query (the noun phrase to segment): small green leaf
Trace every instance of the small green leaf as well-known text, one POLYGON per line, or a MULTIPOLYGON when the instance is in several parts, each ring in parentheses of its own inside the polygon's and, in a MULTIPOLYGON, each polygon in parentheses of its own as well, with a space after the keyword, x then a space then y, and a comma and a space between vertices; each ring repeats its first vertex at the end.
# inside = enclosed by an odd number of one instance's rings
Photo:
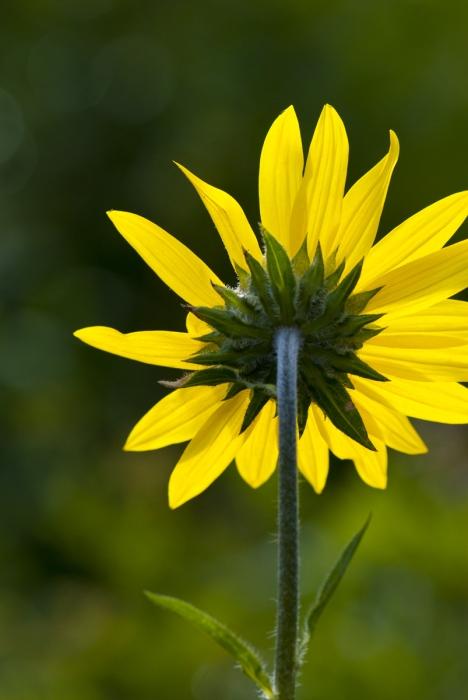
MULTIPOLYGON (((385 382, 389 381, 386 377, 375 370, 359 358, 354 352, 350 351, 343 353, 338 353, 333 350, 324 348, 313 344, 306 344, 309 355, 324 359, 332 367, 338 371, 373 380, 385 382)), ((194 361, 190 358, 190 362, 194 361)))
POLYGON ((272 330, 253 324, 247 323, 229 314, 225 309, 202 307, 196 307, 191 310, 196 316, 210 325, 228 337, 239 339, 249 338, 254 339, 272 339, 272 330))
POLYGON ((365 308, 369 302, 383 287, 379 287, 370 291, 361 292, 350 296, 346 303, 346 311, 351 314, 360 314, 365 308))
POLYGON ((233 290, 223 286, 212 283, 212 286, 219 295, 225 302, 227 307, 229 307, 237 309, 248 316, 252 317, 252 315, 256 313, 254 307, 242 296, 241 296, 233 290))
POLYGON ((195 372, 188 377, 182 386, 185 388, 196 386, 215 386, 224 383, 230 383, 235 382, 239 379, 236 371, 227 367, 214 367, 210 368, 204 369, 195 372))
POLYGON ((338 380, 326 377, 310 358, 302 355, 299 366, 301 377, 318 405, 337 428, 363 446, 371 450, 376 451, 368 436, 367 431, 360 415, 346 390, 338 380))
POLYGON ((274 697, 270 679, 262 662, 256 654, 247 644, 225 626, 217 621, 212 617, 186 602, 175 598, 159 595, 146 591, 145 594, 151 602, 163 608, 176 613, 209 635, 239 663, 245 675, 256 683, 269 699, 274 697))
POLYGON ((338 325, 334 326, 326 336, 327 340, 334 338, 340 338, 353 336, 367 325, 376 322, 386 314, 369 314, 367 315, 349 315, 344 322, 338 325))
POLYGON ((244 251, 245 258, 251 274, 251 286, 253 290, 257 294, 266 314, 271 321, 275 322, 278 320, 275 306, 270 294, 270 289, 268 277, 261 263, 258 261, 245 250, 244 251))
POLYGON ((370 514, 367 521, 358 533, 352 538, 343 551, 339 559, 326 578, 317 596, 315 601, 305 616, 302 640, 300 646, 299 658, 303 658, 308 644, 314 633, 318 621, 342 579, 369 525, 371 518, 370 514))
POLYGON ((267 355, 272 352, 271 342, 263 341, 251 346, 238 349, 221 350, 212 352, 208 351, 191 356, 187 361, 193 364, 208 365, 225 365, 237 367, 242 367, 254 360, 267 355))
POLYGON ((246 388, 244 384, 238 383, 233 383, 228 390, 225 396, 222 400, 222 401, 226 401, 232 398, 238 394, 246 388))
POLYGON ((294 303, 296 290, 296 280, 293 271, 290 259, 285 249, 278 240, 267 231, 263 229, 263 234, 266 250, 266 260, 269 277, 272 289, 272 293, 279 308, 282 322, 289 325, 293 322, 295 314, 295 307, 294 303))

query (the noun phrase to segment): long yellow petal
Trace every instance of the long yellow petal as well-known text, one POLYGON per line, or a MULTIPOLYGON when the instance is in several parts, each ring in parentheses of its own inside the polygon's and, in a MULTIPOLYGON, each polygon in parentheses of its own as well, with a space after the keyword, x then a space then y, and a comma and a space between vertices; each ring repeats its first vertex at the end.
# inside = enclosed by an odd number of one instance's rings
POLYGON ((238 470, 243 479, 253 488, 257 488, 267 481, 276 468, 278 457, 278 420, 275 416, 276 407, 274 401, 269 401, 258 416, 250 436, 245 442, 236 456, 236 462, 238 470))
MULTIPOLYGON (((447 334, 461 338, 466 338, 468 334, 468 302, 448 299, 427 308, 419 310, 417 313, 389 320, 388 330, 384 331, 385 334, 407 334, 422 333, 429 334, 433 333, 440 334, 447 334)), ((385 317, 381 322, 385 325, 387 321, 385 317)))
POLYGON ((468 192, 461 192, 445 198, 429 206, 416 214, 391 231, 370 250, 364 262, 360 283, 363 286, 371 285, 378 278, 401 265, 441 249, 457 230, 468 215, 468 192))
POLYGON ((397 410, 412 417, 424 420, 452 424, 468 424, 468 389, 460 384, 440 382, 426 383, 394 378, 391 382, 383 383, 353 377, 353 383, 358 391, 377 401, 385 403, 392 406, 397 410))
POLYGON ((366 313, 383 312, 387 314, 384 322, 388 323, 401 316, 415 313, 420 310, 433 305, 455 294, 468 286, 468 241, 462 241, 401 266, 379 278, 369 286, 363 287, 359 286, 358 291, 383 286, 381 290, 371 299, 366 308, 366 313))
POLYGON ((316 418, 319 431, 333 453, 340 459, 352 459, 358 472, 363 481, 373 487, 384 489, 387 483, 387 452, 385 444, 379 438, 373 437, 373 442, 377 450, 376 452, 368 450, 360 445, 340 431, 328 420, 324 419, 318 410, 314 406, 314 411, 316 418))
POLYGON ((407 379, 424 382, 428 381, 449 382, 468 381, 468 351, 466 346, 438 350, 436 349, 416 349, 381 347, 367 344, 358 354, 360 358, 385 376, 407 379))
POLYGON ((241 207, 233 197, 225 192, 208 184, 200 179, 183 166, 176 163, 194 186, 207 209, 222 239, 232 263, 237 263, 241 268, 246 269, 246 265, 243 248, 249 251, 252 256, 261 262, 262 254, 257 239, 241 207))
POLYGON ((168 367, 186 369, 200 369, 200 366, 184 361, 203 347, 204 343, 194 340, 186 333, 163 331, 146 331, 123 334, 116 330, 106 327, 96 326, 85 328, 77 331, 73 334, 84 342, 96 348, 124 357, 146 363, 168 367))
POLYGON ((239 435, 250 392, 244 391, 233 398, 223 403, 204 424, 186 448, 179 461, 172 473, 169 484, 169 503, 171 508, 176 508, 202 492, 226 469, 250 434, 250 429, 239 435))
POLYGON ((422 332, 406 333, 395 333, 390 327, 379 335, 366 341, 366 347, 373 346, 377 346, 394 348, 421 349, 439 349, 464 346, 468 344, 468 338, 459 337, 446 333, 426 333, 422 332))
POLYGON ((211 306, 220 304, 220 297, 212 287, 211 282, 222 284, 218 278, 209 268, 206 264, 184 245, 157 225, 142 217, 131 213, 116 211, 111 211, 107 214, 122 235, 164 282, 177 294, 190 304, 211 306))
MULTIPOLYGON (((308 252, 312 260, 319 238, 326 258, 330 252, 340 224, 349 153, 348 140, 343 122, 333 107, 325 104, 315 130, 308 155, 304 179, 307 201, 307 225, 306 223, 308 252)), ((302 231, 295 247, 298 249, 303 240, 302 231)), ((298 200, 297 208, 300 204, 300 198, 298 200)), ((294 228, 298 227, 295 221, 294 228)))
POLYGON ((153 450, 192 439, 205 422, 216 410, 226 393, 227 385, 220 385, 215 387, 191 387, 173 391, 156 404, 136 425, 131 432, 124 447, 128 451, 144 451, 153 450))
POLYGON ((422 440, 406 416, 399 412, 389 408, 381 402, 372 399, 366 395, 357 391, 351 391, 352 398, 362 417, 371 437, 381 439, 385 444, 394 449, 407 454, 421 454, 427 452, 427 448, 422 440), (372 430, 375 423, 377 431, 372 430))
POLYGON ((314 413, 310 408, 306 427, 302 436, 298 442, 297 450, 298 462, 298 468, 303 475, 311 484, 317 493, 321 493, 325 485, 327 479, 329 467, 329 455, 328 446, 322 437, 317 425, 314 413))
POLYGON ((347 258, 347 269, 353 267, 362 257, 367 255, 373 244, 378 228, 382 211, 393 170, 399 156, 399 145, 398 140, 394 132, 390 130, 390 148, 387 156, 357 182, 347 193, 344 199, 340 227, 332 247, 336 248, 339 244, 339 259, 347 258))
POLYGON ((303 153, 299 125, 294 109, 291 105, 275 120, 266 137, 261 154, 259 180, 260 209, 262 225, 284 245, 287 251, 291 253, 290 239, 289 234, 292 208, 301 183, 303 166, 303 153))

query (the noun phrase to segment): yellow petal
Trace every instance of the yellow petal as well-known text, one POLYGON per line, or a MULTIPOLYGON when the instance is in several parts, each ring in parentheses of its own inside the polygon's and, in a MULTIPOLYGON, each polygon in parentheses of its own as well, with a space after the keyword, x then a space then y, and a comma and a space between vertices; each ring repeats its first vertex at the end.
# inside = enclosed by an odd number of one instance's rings
POLYGON ((195 338, 201 336, 205 335, 209 333, 213 330, 208 324, 197 317, 193 313, 189 313, 186 318, 186 325, 187 331, 190 336, 195 338))
POLYGON ((319 431, 313 410, 310 408, 306 427, 302 436, 298 442, 297 452, 298 460, 298 468, 303 475, 311 484, 317 493, 321 493, 325 485, 327 479, 329 466, 329 457, 328 446, 322 437, 319 431))
POLYGON ((468 192, 461 192, 443 199, 433 204, 411 217, 389 233, 370 250, 365 260, 360 281, 361 286, 372 285, 374 281, 391 270, 411 261, 441 249, 457 230, 468 215, 468 192))
POLYGON ((215 411, 226 394, 227 385, 220 385, 215 387, 207 387, 203 386, 180 389, 173 391, 156 404, 136 425, 131 432, 124 447, 128 451, 142 451, 153 450, 192 439, 205 422, 215 411))
POLYGON ((180 164, 176 164, 193 184, 206 207, 222 239, 232 263, 237 263, 242 269, 246 269, 246 265, 243 248, 247 250, 258 260, 262 260, 262 254, 256 237, 241 207, 235 199, 227 193, 204 182, 180 164))
POLYGON ((176 508, 202 492, 226 469, 250 434, 250 429, 239 435, 250 392, 244 391, 233 398, 223 403, 203 425, 189 444, 182 455, 171 476, 169 484, 169 503, 171 508, 176 508))
POLYGON ((424 383, 396 378, 389 382, 383 383, 353 377, 353 383, 358 391, 378 401, 385 402, 392 405, 395 409, 412 417, 424 420, 452 424, 463 424, 468 423, 468 389, 460 384, 440 382, 424 383))
POLYGON ((340 459, 349 459, 353 460, 356 468, 363 481, 371 486, 382 489, 386 487, 387 481, 387 451, 385 445, 380 439, 373 437, 373 442, 377 450, 376 452, 368 450, 360 445, 337 429, 329 420, 324 419, 318 410, 314 406, 314 411, 316 418, 319 431, 333 453, 340 459))
POLYGON ((238 470, 243 479, 253 488, 257 488, 267 481, 276 468, 278 457, 278 420, 275 416, 276 407, 274 401, 269 401, 265 406, 255 421, 252 432, 236 456, 236 461, 238 470))
MULTIPOLYGON (((382 312, 386 313, 385 323, 390 323, 395 318, 416 312, 433 305, 462 290, 468 285, 468 241, 463 241, 401 266, 384 275, 373 282, 370 288, 384 286, 370 301, 366 308, 366 313, 382 312)), ((359 292, 369 288, 369 284, 364 288, 359 287, 359 292)))
POLYGON ((333 249, 339 245, 339 259, 347 258, 347 269, 349 269, 366 256, 374 242, 392 173, 399 154, 399 145, 398 140, 394 132, 390 131, 390 148, 387 156, 357 182, 347 193, 344 199, 340 227, 337 235, 333 243, 333 249))
POLYGON ((421 332, 407 333, 394 333, 390 327, 379 335, 366 341, 366 347, 373 346, 414 349, 439 349, 464 346, 468 344, 468 338, 459 337, 446 333, 425 333, 421 332))
POLYGON ((260 209, 263 226, 283 244, 288 252, 291 253, 289 233, 292 207, 301 183, 303 166, 303 153, 299 126, 294 109, 291 105, 275 120, 266 137, 261 154, 259 180, 260 209))
POLYGON ((466 346, 437 350, 433 349, 411 349, 374 346, 366 343, 365 347, 358 353, 360 358, 385 376, 406 379, 423 382, 429 381, 448 382, 468 381, 468 351, 466 346))
POLYGON ((389 408, 385 405, 356 390, 351 392, 352 399, 358 409, 371 437, 381 439, 385 444, 394 449, 407 454, 421 454, 427 452, 427 448, 422 440, 406 416, 395 410, 389 408))
POLYGON ((190 304, 210 306, 219 305, 220 301, 219 296, 212 287, 211 282, 222 284, 216 275, 210 270, 206 264, 184 245, 157 225, 142 217, 131 213, 116 211, 109 211, 108 215, 118 230, 161 279, 175 292, 190 304))
POLYGON ((186 333, 163 331, 146 331, 123 334, 116 330, 106 327, 96 326, 82 329, 73 333, 77 338, 92 346, 105 351, 131 359, 146 363, 168 367, 186 369, 200 369, 199 365, 192 364, 184 361, 205 346, 205 343, 194 340, 186 333))
MULTIPOLYGON (((403 334, 426 333, 448 334, 461 338, 465 338, 468 334, 468 303, 463 301, 449 299, 439 302, 432 306, 420 310, 416 313, 390 320, 386 334, 403 334)), ((381 323, 386 323, 386 317, 381 323)))
MULTIPOLYGON (((340 225, 344 192, 347 170, 349 149, 347 136, 343 122, 332 106, 325 105, 315 129, 308 156, 304 178, 307 197, 307 235, 309 256, 312 260, 319 238, 326 258, 332 250, 333 243, 340 225)), ((302 243, 303 237, 298 244, 302 243)))

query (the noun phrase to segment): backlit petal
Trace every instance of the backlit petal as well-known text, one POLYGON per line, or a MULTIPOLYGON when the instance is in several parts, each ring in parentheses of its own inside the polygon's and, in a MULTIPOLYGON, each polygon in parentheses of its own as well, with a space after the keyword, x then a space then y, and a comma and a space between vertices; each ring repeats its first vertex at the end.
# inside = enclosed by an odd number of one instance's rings
POLYGON ((190 336, 195 338, 201 336, 208 334, 213 330, 208 324, 200 319, 192 313, 189 313, 186 318, 186 325, 187 331, 190 336))
POLYGON ((366 341, 366 347, 376 346, 396 348, 419 349, 439 349, 464 346, 468 344, 468 338, 459 337, 446 333, 425 333, 421 332, 407 333, 395 333, 389 328, 377 336, 366 341))
POLYGON ((267 481, 276 468, 278 457, 278 420, 275 416, 276 408, 274 401, 269 401, 265 406, 255 421, 252 432, 239 451, 236 456, 236 463, 240 474, 251 487, 257 488, 267 481))
POLYGON ((445 198, 424 209, 407 220, 389 233, 370 250, 365 260, 360 282, 361 286, 371 285, 378 278, 401 265, 441 249, 456 231, 468 215, 468 192, 461 192, 445 198))
POLYGON ((448 383, 436 382, 424 383, 395 378, 386 383, 381 383, 359 378, 353 378, 353 382, 357 390, 376 400, 390 404, 399 411, 412 417, 424 420, 452 424, 463 424, 468 423, 468 388, 454 382, 448 383))
POLYGON ((349 190, 344 198, 340 228, 333 244, 333 248, 339 246, 339 259, 347 258, 347 269, 352 268, 363 256, 367 255, 373 244, 378 228, 382 211, 393 170, 399 156, 399 145, 398 140, 394 132, 390 131, 390 148, 387 156, 365 175, 349 190))
POLYGON ((123 334, 116 330, 106 327, 96 326, 85 328, 77 331, 73 334, 84 342, 96 348, 131 359, 146 363, 168 367, 186 369, 200 369, 199 365, 192 364, 184 361, 206 345, 204 343, 194 340, 186 333, 163 331, 146 331, 123 334))
MULTIPOLYGON (((387 313, 384 322, 388 323, 395 318, 416 312, 420 310, 433 305, 455 294, 468 286, 468 241, 462 241, 401 266, 384 275, 374 282, 370 288, 384 286, 370 301, 366 308, 366 313, 383 312, 387 313)), ((356 291, 364 291, 360 285, 356 291)))
MULTIPOLYGON (((419 333, 428 334, 432 333, 441 334, 447 334, 460 338, 464 338, 468 336, 468 302, 450 299, 439 302, 434 305, 418 311, 417 313, 392 319, 388 322, 388 329, 384 334, 410 334, 419 333)), ((386 316, 382 321, 383 325, 387 323, 386 316)))
POLYGON ((222 284, 214 273, 210 270, 206 264, 184 245, 157 225, 142 217, 131 213, 116 211, 111 211, 107 214, 122 235, 164 282, 177 294, 190 304, 212 306, 220 303, 220 299, 210 283, 222 284))
POLYGON ((468 381, 468 349, 464 346, 438 350, 434 349, 414 349, 387 347, 382 347, 366 343, 365 347, 358 352, 359 357, 380 373, 388 377, 396 377, 423 382, 427 381, 448 382, 468 381))
POLYGON ((250 392, 244 391, 222 404, 200 429, 185 450, 172 473, 169 484, 169 503, 171 508, 176 508, 205 490, 229 465, 243 444, 250 434, 250 429, 239 435, 249 398, 250 392))
POLYGON ((313 410, 310 409, 307 423, 303 434, 298 443, 297 449, 298 467, 303 476, 309 481, 317 493, 321 493, 325 485, 327 479, 329 466, 329 457, 328 446, 322 437, 319 431, 313 410))
POLYGON ((283 244, 288 252, 291 252, 289 232, 292 207, 301 183, 303 167, 303 151, 298 121, 293 106, 284 111, 275 121, 269 131, 265 140, 261 154, 259 180, 260 209, 263 226, 283 244))
POLYGON ((215 387, 208 387, 202 386, 176 390, 171 392, 154 406, 136 425, 131 432, 124 447, 128 451, 142 451, 153 450, 192 439, 205 422, 214 412, 226 393, 227 385, 220 385, 215 387))
POLYGON ((422 440, 406 416, 395 410, 391 409, 379 402, 356 390, 350 392, 351 396, 363 419, 367 429, 372 439, 377 438, 382 440, 385 444, 394 449, 407 454, 421 454, 427 452, 427 448, 422 440), (374 424, 377 429, 374 432, 374 424))
POLYGON ((195 187, 199 195, 206 207, 222 239, 232 263, 237 263, 241 268, 246 269, 246 265, 243 248, 249 251, 251 255, 258 260, 262 260, 262 254, 256 237, 241 207, 235 199, 225 192, 206 183, 197 177, 180 164, 176 163, 195 187))
MULTIPOLYGON (((325 105, 315 129, 308 156, 304 178, 307 200, 307 235, 309 256, 312 260, 319 238, 326 258, 331 251, 333 243, 340 225, 344 192, 347 170, 349 149, 347 136, 343 122, 332 106, 325 105)), ((303 237, 301 232, 301 238, 296 248, 302 243, 303 237)), ((298 223, 294 222, 295 228, 298 223)))

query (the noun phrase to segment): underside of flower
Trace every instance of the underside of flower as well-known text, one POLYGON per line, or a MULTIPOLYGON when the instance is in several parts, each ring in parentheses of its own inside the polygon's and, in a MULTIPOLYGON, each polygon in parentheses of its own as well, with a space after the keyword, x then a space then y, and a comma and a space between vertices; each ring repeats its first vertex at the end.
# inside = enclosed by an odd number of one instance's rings
POLYGON ((212 332, 197 338, 206 344, 197 354, 189 358, 190 363, 204 367, 176 382, 162 382, 173 387, 213 386, 230 383, 225 399, 229 399, 247 388, 252 391, 241 429, 245 431, 276 392, 276 360, 274 350, 275 329, 282 326, 295 326, 300 330, 302 339, 299 357, 298 412, 299 435, 304 432, 311 403, 316 404, 337 428, 367 448, 375 449, 368 436, 364 423, 347 390, 354 388, 349 375, 382 382, 388 379, 360 359, 356 353, 367 340, 379 334, 384 329, 375 324, 384 314, 363 314, 366 305, 379 289, 353 295, 361 273, 362 260, 344 278, 345 260, 336 266, 337 250, 325 262, 319 243, 313 261, 309 260, 305 242, 292 261, 282 245, 263 228, 262 233, 265 252, 263 264, 244 251, 247 271, 238 267, 239 284, 236 289, 213 285, 225 304, 214 307, 186 307, 212 328, 212 332))

